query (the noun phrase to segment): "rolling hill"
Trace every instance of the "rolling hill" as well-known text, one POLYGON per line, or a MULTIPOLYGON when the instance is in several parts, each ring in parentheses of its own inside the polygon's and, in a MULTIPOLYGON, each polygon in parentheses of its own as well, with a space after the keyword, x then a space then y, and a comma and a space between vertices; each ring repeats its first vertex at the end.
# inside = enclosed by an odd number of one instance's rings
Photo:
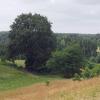
MULTIPOLYGON (((52 80, 57 78, 58 77, 46 76, 34 75, 25 71, 21 71, 16 68, 14 68, 15 66, 9 63, 4 63, 0 62, 0 91, 9 90, 21 87, 27 86, 35 83, 42 82, 46 82, 48 80, 52 80)), ((18 61, 17 62, 18 64, 18 61)))

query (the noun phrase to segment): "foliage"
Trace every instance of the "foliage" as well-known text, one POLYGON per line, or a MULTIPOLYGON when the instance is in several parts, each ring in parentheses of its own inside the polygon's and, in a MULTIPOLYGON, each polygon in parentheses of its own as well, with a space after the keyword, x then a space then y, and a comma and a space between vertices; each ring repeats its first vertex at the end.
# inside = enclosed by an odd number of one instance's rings
POLYGON ((47 80, 46 82, 46 86, 49 86, 50 85, 50 81, 47 80))
POLYGON ((84 66, 89 68, 90 69, 91 69, 95 67, 96 63, 94 63, 94 62, 90 60, 86 60, 86 63, 85 61, 84 66))
POLYGON ((25 71, 21 71, 17 69, 15 69, 13 64, 8 62, 1 62, 0 60, 0 91, 8 90, 15 89, 21 87, 27 86, 35 83, 39 83, 44 82, 44 83, 49 80, 50 81, 58 79, 60 79, 60 77, 52 75, 51 76, 43 75, 34 75, 29 73, 25 71))
POLYGON ((82 68, 82 60, 83 62, 81 50, 79 46, 75 44, 73 45, 68 47, 61 51, 59 51, 59 50, 52 53, 52 57, 48 60, 47 65, 48 69, 49 67, 53 73, 59 73, 59 72, 64 74, 65 77, 72 77, 75 73, 79 73, 80 71, 81 66, 82 68))
POLYGON ((54 48, 55 47, 54 42, 54 38, 53 33, 51 29, 51 24, 46 17, 42 16, 38 14, 31 15, 33 14, 30 13, 28 14, 23 14, 21 15, 16 18, 14 23, 12 24, 10 33, 9 38, 10 38, 9 49, 9 56, 10 58, 14 58, 19 55, 24 55, 26 59, 25 63, 26 67, 27 70, 31 71, 35 70, 33 71, 37 71, 42 68, 40 67, 45 64, 45 63, 49 57, 51 53, 51 52, 54 48))
POLYGON ((9 32, 0 32, 0 58, 4 60, 5 59, 7 59, 7 47, 9 40, 8 38, 9 32))
MULTIPOLYGON (((85 66, 82 66, 84 70, 83 74, 86 74, 83 76, 90 77, 95 76, 94 73, 99 73, 99 67, 95 67, 98 66, 94 63, 100 63, 100 56, 99 52, 97 55, 96 50, 98 46, 99 48, 100 44, 100 35, 98 34, 63 34, 61 33, 57 34, 52 34, 50 22, 48 22, 47 18, 37 14, 34 15, 30 14, 22 14, 15 19, 15 21, 11 27, 12 31, 11 29, 10 35, 9 32, 0 32, 0 56, 1 60, 5 61, 8 57, 8 56, 13 59, 10 60, 14 61, 14 59, 20 59, 18 58, 25 60, 26 58, 26 66, 28 66, 27 69, 30 69, 35 71, 36 72, 38 70, 40 72, 62 73, 66 76, 71 76, 67 74, 70 73, 71 75, 75 74, 76 71, 76 67, 79 62, 75 64, 73 63, 78 62, 73 59, 78 59, 77 57, 73 56, 78 49, 77 49, 74 47, 73 51, 70 51, 74 53, 68 53, 70 50, 67 49, 73 47, 73 44, 78 44, 81 48, 82 53, 80 58, 84 56, 84 57, 86 61, 82 64, 82 63, 79 58, 80 64, 85 66), (50 57, 51 52, 55 46, 55 39, 53 35, 55 35, 57 42, 57 47, 55 52, 52 52, 52 56, 50 57), (45 64, 46 60, 47 62, 46 67, 45 64), (88 72, 91 74, 87 75, 87 73, 88 72), (44 32, 45 28, 47 30, 44 32), (10 36, 10 42, 9 40, 8 36, 9 38, 10 36), (37 31, 39 28, 39 32, 37 31), (9 45, 8 47, 8 43, 10 43, 9 45), (34 60, 34 61, 32 60, 33 58, 34 60), (92 71, 93 69, 94 71, 94 72, 92 71), (6 48, 9 47, 8 49, 6 48), (9 56, 8 54, 9 51, 9 56), (41 22, 40 20, 41 18, 41 22)), ((78 46, 79 50, 80 52, 80 48, 78 46)))
POLYGON ((76 81, 81 81, 81 78, 79 74, 75 73, 73 80, 75 81, 78 80, 76 81))
MULTIPOLYGON (((71 34, 67 33, 66 34, 64 33, 58 33, 60 34, 56 33, 55 34, 57 42, 57 49, 61 49, 60 50, 67 47, 68 46, 72 43, 77 43, 81 46, 83 55, 86 57, 92 57, 90 56, 95 57, 93 59, 95 60, 97 46, 98 48, 100 45, 100 35, 98 34, 73 34, 69 33, 71 34)), ((9 37, 8 39, 9 32, 0 32, 0 50, 1 53, 1 50, 4 51, 6 50, 2 50, 2 47, 1 46, 5 46, 4 47, 9 43, 9 37)), ((2 56, 5 54, 0 53, 0 55, 2 55, 2 56)))
POLYGON ((95 64, 94 67, 84 67, 86 68, 82 71, 81 76, 81 77, 85 79, 86 78, 91 78, 97 76, 99 76, 100 74, 100 65, 99 64, 95 64))
POLYGON ((69 33, 71 34, 65 33, 67 34, 63 33, 62 34, 58 33, 60 34, 56 34, 57 40, 57 48, 61 50, 63 48, 65 48, 73 43, 75 43, 79 44, 82 49, 82 52, 85 58, 86 57, 96 56, 96 52, 97 46, 100 46, 99 44, 99 40, 100 38, 97 38, 100 37, 99 35, 98 37, 98 33, 97 35, 91 34, 73 34, 69 33))
POLYGON ((96 57, 96 62, 99 63, 100 63, 100 55, 99 53, 96 57))
POLYGON ((51 70, 51 72, 56 73, 62 72, 63 65, 64 59, 64 53, 62 51, 56 50, 56 51, 52 53, 52 57, 48 60, 46 65, 49 70, 51 70))
POLYGON ((97 62, 96 57, 91 56, 89 60, 91 62, 96 63, 97 62))
POLYGON ((83 79, 88 78, 92 78, 93 76, 92 70, 87 67, 86 67, 81 74, 82 78, 85 78, 83 79))
POLYGON ((99 76, 100 74, 100 64, 96 64, 96 65, 92 70, 92 71, 94 75, 95 76, 99 76))

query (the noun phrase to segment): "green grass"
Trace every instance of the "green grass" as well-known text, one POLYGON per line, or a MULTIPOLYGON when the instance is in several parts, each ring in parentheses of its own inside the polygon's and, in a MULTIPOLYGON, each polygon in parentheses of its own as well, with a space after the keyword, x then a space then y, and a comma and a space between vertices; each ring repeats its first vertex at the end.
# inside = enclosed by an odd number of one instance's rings
POLYGON ((24 71, 20 71, 14 68, 14 66, 11 66, 11 64, 4 63, 0 62, 0 91, 8 90, 11 89, 15 89, 21 87, 27 86, 38 82, 45 82, 49 80, 53 80, 59 78, 55 76, 56 77, 52 76, 53 77, 49 76, 44 76, 34 75, 24 71))

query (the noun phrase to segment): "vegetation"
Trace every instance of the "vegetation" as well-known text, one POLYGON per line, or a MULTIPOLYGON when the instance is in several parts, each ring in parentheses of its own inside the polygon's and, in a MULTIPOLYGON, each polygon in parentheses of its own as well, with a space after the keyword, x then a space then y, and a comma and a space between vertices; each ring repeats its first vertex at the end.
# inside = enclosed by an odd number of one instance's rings
POLYGON ((31 13, 27 14, 22 14, 17 17, 14 22, 11 26, 11 31, 9 32, 0 32, 0 100, 8 100, 15 99, 15 98, 19 100, 43 100, 81 100, 79 99, 88 100, 99 100, 100 98, 100 43, 100 36, 99 34, 93 35, 95 34, 68 34, 56 33, 54 34, 51 29, 51 24, 48 20, 47 17, 41 16, 40 14, 36 14, 32 15, 31 13), (35 85, 34 83, 39 83, 35 85), (51 81, 54 80, 56 81, 51 81), (32 86, 27 86, 30 85, 32 86), (24 88, 19 88, 22 87, 24 88))
MULTIPOLYGON (((52 81, 49 85, 49 86, 44 83, 40 84, 42 83, 35 84, 37 85, 33 85, 26 87, 20 88, 16 90, 9 91, 0 93, 0 98, 1 100, 5 99, 3 100, 9 99, 7 100, 15 99, 15 96, 17 100, 34 100, 32 99, 37 100, 82 100, 80 99, 85 100, 99 100, 100 98, 100 77, 97 78, 95 78, 87 80, 78 81, 66 80, 62 80, 52 81)), ((48 82, 47 83, 48 85, 48 82)))
POLYGON ((25 59, 25 63, 26 67, 25 68, 29 71, 39 71, 44 64, 45 64, 48 59, 50 55, 52 50, 53 50, 55 46, 54 45, 54 40, 53 33, 51 29, 51 24, 46 17, 40 16, 42 15, 36 14, 32 15, 31 13, 27 14, 23 14, 19 16, 15 19, 15 21, 11 26, 11 30, 9 36, 10 41, 9 43, 8 50, 9 54, 9 58, 15 59, 17 56, 22 55, 23 55, 25 59))
POLYGON ((90 78, 95 77, 100 75, 100 64, 94 64, 96 65, 92 68, 87 67, 82 71, 81 76, 84 78, 88 78, 86 79, 90 78))
POLYGON ((52 90, 48 92, 50 93, 53 95, 48 94, 46 97, 47 100, 82 100, 80 99, 85 100, 99 100, 100 98, 100 78, 95 78, 93 79, 81 81, 76 81, 74 82, 69 80, 64 82, 59 82, 54 85, 56 87, 56 88, 53 89, 57 90, 53 93, 50 92, 54 91, 52 90), (56 86, 59 84, 59 87, 57 87, 56 86))
MULTIPOLYGON (((84 68, 82 69, 92 69, 90 68, 95 67, 97 66, 93 63, 97 63, 98 65, 100 57, 99 56, 100 54, 96 52, 98 47, 99 47, 99 39, 100 35, 98 34, 94 35, 92 34, 88 35, 80 34, 62 34, 58 33, 60 34, 55 34, 56 39, 57 41, 57 45, 55 51, 52 52, 52 56, 49 56, 49 60, 47 61, 46 66, 44 65, 40 66, 40 68, 38 67, 40 71, 40 72, 45 73, 53 71, 51 72, 54 73, 59 73, 59 71, 61 72, 63 71, 59 69, 61 68, 61 69, 65 68, 64 65, 59 64, 62 63, 60 59, 62 59, 63 62, 65 58, 62 56, 66 56, 63 54, 65 53, 65 49, 67 49, 74 46, 73 45, 77 44, 82 48, 80 49, 82 52, 82 58, 84 58, 85 62, 82 63, 84 64, 82 64, 84 68), (55 65, 56 63, 59 65, 55 65), (86 42, 89 41, 91 42, 86 42), (53 64, 54 62, 55 64, 53 64), (83 41, 85 42, 82 42, 83 41), (89 63, 90 62, 92 63, 89 63), (88 68, 85 68, 86 67, 88 68)), ((4 46, 1 46, 0 51, 1 56, 0 56, 3 61, 7 59, 8 59, 8 55, 7 46, 9 42, 8 43, 9 39, 8 36, 9 32, 2 32, 0 36, 0 45, 2 45, 4 46)), ((17 56, 16 59, 26 59, 22 56, 20 54, 18 58, 17 56)), ((21 65, 21 64, 18 66, 21 67, 25 67, 25 63, 24 66, 21 65)), ((73 51, 75 51, 74 49, 73 51)), ((71 62, 72 64, 72 61, 71 62)))
POLYGON ((13 64, 9 62, 0 62, 0 91, 18 88, 18 87, 22 87, 36 83, 45 82, 49 80, 50 81, 51 80, 60 79, 60 77, 58 76, 54 76, 50 75, 52 76, 42 75, 34 75, 29 73, 25 71, 21 71, 15 68, 14 69, 14 64, 13 64))
POLYGON ((82 53, 80 47, 77 45, 71 45, 70 47, 63 49, 65 50, 59 51, 59 50, 53 53, 51 58, 50 59, 49 61, 48 59, 47 66, 48 67, 50 68, 53 73, 58 73, 56 72, 60 73, 63 73, 65 77, 70 77, 74 76, 75 73, 80 73, 80 69, 82 66, 83 58, 82 57, 82 53))
POLYGON ((47 17, 41 16, 40 14, 36 14, 32 15, 31 13, 27 14, 22 14, 17 17, 14 22, 11 26, 11 31, 9 32, 1 32, 0 35, 0 60, 1 58, 0 65, 0 90, 6 90, 24 86, 32 84, 38 82, 44 82, 47 86, 51 85, 50 79, 51 80, 56 78, 49 78, 53 75, 62 76, 66 78, 71 78, 75 80, 81 81, 82 80, 100 76, 100 36, 99 34, 93 35, 95 34, 86 34, 88 35, 82 34, 68 34, 56 33, 54 34, 51 29, 51 24, 48 20, 47 17), (34 75, 34 74, 38 74, 39 75, 34 75), (46 75, 50 75, 50 77, 48 76, 46 75))

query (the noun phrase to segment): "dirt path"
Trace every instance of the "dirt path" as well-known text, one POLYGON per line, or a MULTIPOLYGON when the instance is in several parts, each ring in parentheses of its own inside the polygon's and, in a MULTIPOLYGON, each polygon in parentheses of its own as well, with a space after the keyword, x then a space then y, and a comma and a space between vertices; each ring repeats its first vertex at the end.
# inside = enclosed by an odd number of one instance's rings
POLYGON ((77 91, 83 89, 87 87, 89 88, 90 86, 95 87, 93 86, 98 85, 99 87, 100 83, 100 77, 99 79, 97 78, 98 79, 87 80, 89 81, 76 82, 78 81, 74 82, 70 80, 65 80, 55 81, 51 82, 49 86, 45 86, 47 85, 45 83, 37 84, 27 87, 24 87, 16 90, 4 92, 5 93, 0 93, 0 100, 49 100, 49 96, 50 97, 57 94, 58 93, 62 91, 66 91, 68 92, 73 91, 77 91))

